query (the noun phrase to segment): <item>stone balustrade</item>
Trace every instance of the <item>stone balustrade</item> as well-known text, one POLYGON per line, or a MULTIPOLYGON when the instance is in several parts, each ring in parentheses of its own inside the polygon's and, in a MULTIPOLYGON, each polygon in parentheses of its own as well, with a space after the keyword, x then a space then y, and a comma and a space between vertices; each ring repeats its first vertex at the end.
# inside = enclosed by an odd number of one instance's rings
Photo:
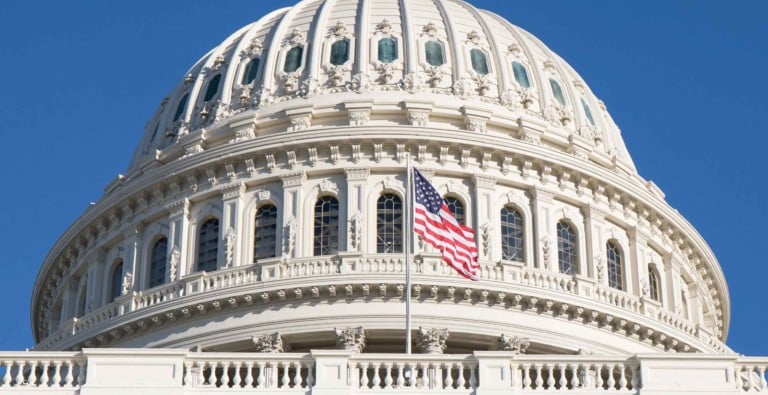
POLYGON ((479 395, 521 393, 561 393, 566 392, 628 394, 768 393, 766 377, 768 357, 741 357, 731 354, 642 354, 623 357, 603 357, 587 355, 530 355, 488 351, 454 355, 400 354, 363 354, 342 350, 314 350, 308 353, 212 353, 170 349, 86 349, 80 352, 0 352, 0 392, 38 394, 72 394, 113 395, 117 393, 168 394, 190 394, 224 392, 251 392, 320 395, 377 393, 414 393, 479 395), (680 382, 686 383, 685 390, 680 389, 680 382))

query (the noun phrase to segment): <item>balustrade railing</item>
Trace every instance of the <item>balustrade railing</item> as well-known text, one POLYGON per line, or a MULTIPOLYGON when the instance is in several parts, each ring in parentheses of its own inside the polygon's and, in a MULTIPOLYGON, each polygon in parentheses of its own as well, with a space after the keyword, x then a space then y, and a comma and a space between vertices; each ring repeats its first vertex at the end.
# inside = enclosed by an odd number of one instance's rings
POLYGON ((78 388, 85 383, 86 367, 86 359, 79 353, 26 353, 0 353, 0 391, 7 390, 17 391, 21 390, 48 389, 55 389, 62 390, 78 388))
POLYGON ((401 391, 406 390, 429 391, 450 391, 465 392, 476 389, 478 385, 477 361, 468 356, 441 355, 436 358, 432 356, 418 355, 405 355, 394 357, 368 356, 363 354, 354 356, 349 360, 349 372, 350 386, 352 390, 369 391, 390 390, 401 391))
POLYGON ((294 391, 303 393, 312 387, 315 382, 314 362, 309 355, 292 354, 200 353, 193 353, 184 361, 184 369, 183 386, 189 388, 252 389, 289 392, 294 391))
POLYGON ((734 371, 737 387, 737 389, 743 392, 768 392, 768 383, 766 377, 766 371, 768 371, 768 358, 757 358, 743 357, 736 362, 734 371))
POLYGON ((641 385, 639 363, 620 359, 599 360, 583 358, 561 358, 524 356, 512 361, 512 386, 527 391, 548 391, 555 390, 559 391, 568 390, 610 391, 614 393, 635 393, 641 385))

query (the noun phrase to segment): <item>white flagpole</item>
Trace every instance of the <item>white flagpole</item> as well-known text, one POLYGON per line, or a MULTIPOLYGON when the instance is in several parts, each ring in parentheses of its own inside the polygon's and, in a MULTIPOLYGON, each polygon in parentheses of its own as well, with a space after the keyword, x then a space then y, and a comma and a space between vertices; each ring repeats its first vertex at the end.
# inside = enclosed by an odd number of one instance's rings
POLYGON ((405 213, 406 229, 404 240, 406 282, 405 286, 406 320, 406 354, 411 354, 411 284, 410 280, 411 262, 411 243, 413 236, 413 229, 411 221, 412 213, 412 191, 410 155, 406 154, 406 201, 404 213, 405 213))

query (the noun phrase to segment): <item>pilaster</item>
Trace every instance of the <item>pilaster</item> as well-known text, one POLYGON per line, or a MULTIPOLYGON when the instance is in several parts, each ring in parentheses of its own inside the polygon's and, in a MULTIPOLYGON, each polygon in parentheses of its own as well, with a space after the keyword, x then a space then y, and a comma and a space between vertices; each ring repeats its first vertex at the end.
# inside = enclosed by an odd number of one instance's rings
POLYGON ((495 177, 489 176, 482 174, 475 174, 472 179, 475 187, 474 193, 475 193, 474 201, 476 222, 473 227, 477 230, 476 237, 479 248, 479 259, 482 261, 498 261, 501 257, 496 255, 500 254, 500 249, 492 245, 492 235, 500 230, 493 230, 494 219, 493 204, 493 195, 497 181, 495 177))
POLYGON ((364 219, 364 214, 367 210, 365 199, 367 192, 367 181, 370 175, 370 169, 362 167, 360 168, 348 168, 344 169, 347 183, 347 215, 348 227, 346 244, 348 252, 361 252, 364 250, 363 243, 366 226, 364 219))
POLYGON ((243 265, 245 260, 237 246, 243 243, 237 239, 239 235, 244 235, 241 218, 243 218, 243 200, 246 188, 244 183, 235 183, 224 186, 220 190, 222 194, 223 208, 223 212, 222 225, 220 234, 224 247, 224 258, 221 264, 224 268, 243 265))
POLYGON ((557 252, 557 236, 555 227, 558 219, 553 218, 553 194, 547 191, 538 188, 533 190, 533 217, 532 221, 534 238, 533 242, 534 248, 534 259, 533 266, 538 268, 547 270, 558 271, 557 252))
POLYGON ((284 203, 282 225, 283 229, 282 252, 282 256, 286 259, 299 257, 298 246, 302 245, 301 234, 299 230, 299 220, 301 218, 301 201, 303 194, 303 186, 306 180, 306 173, 302 171, 285 174, 280 176, 282 182, 284 203))
POLYGON ((188 199, 184 198, 170 204, 167 208, 169 212, 169 241, 167 275, 169 282, 174 282, 186 274, 188 269, 187 258, 190 253, 187 249, 187 234, 189 230, 189 208, 190 204, 188 199))

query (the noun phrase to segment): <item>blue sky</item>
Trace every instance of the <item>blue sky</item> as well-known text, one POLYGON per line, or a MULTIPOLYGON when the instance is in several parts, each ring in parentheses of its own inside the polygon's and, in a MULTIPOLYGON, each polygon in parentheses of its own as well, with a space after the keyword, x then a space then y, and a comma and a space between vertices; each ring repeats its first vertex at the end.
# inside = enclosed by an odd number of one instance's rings
MULTIPOLYGON (((760 241, 768 224, 764 152, 768 143, 766 102, 768 59, 768 26, 765 22, 768 2, 563 0, 538 2, 474 0, 477 7, 491 10, 535 34, 572 65, 607 106, 620 128, 641 175, 659 185, 673 205, 699 230, 719 259, 729 283, 733 313, 728 344, 739 353, 768 356, 768 342, 764 341, 764 327, 768 320, 767 294, 768 262, 759 253, 768 243, 760 241)), ((31 0, 5 3, 0 14, 0 74, 3 78, 0 93, 0 180, 3 186, 0 201, 4 213, 0 235, 0 295, 4 308, 0 329, 0 350, 19 350, 33 346, 28 318, 31 289, 39 266, 56 239, 118 173, 124 172, 144 125, 161 100, 180 79, 193 62, 235 30, 277 7, 291 5, 294 1, 147 1, 113 2, 87 0, 74 2, 31 0)))

